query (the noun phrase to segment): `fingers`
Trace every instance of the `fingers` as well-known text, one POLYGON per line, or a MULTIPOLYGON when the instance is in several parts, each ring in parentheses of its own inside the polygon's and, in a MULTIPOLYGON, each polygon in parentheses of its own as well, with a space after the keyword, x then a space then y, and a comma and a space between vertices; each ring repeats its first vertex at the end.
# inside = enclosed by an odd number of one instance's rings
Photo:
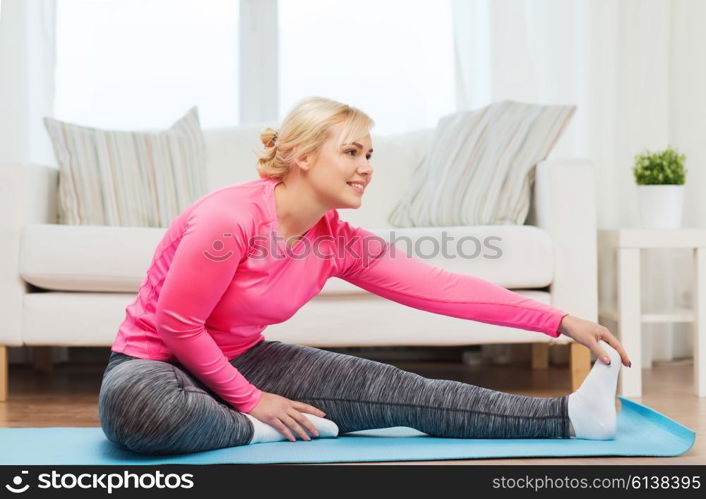
POLYGON ((295 408, 302 412, 310 413, 316 415, 320 417, 325 417, 325 413, 319 409, 315 407, 305 403, 296 401, 293 405, 295 408))
POLYGON ((275 420, 268 423, 275 428, 289 440, 294 442, 296 439, 291 432, 283 422, 279 419, 275 419, 275 420))
POLYGON ((323 418, 326 414, 319 409, 310 405, 298 401, 294 401, 282 396, 273 394, 267 394, 268 398, 273 407, 269 408, 269 417, 265 418, 267 423, 278 431, 290 441, 296 441, 296 435, 298 435, 304 440, 311 440, 310 434, 316 437, 320 437, 320 433, 314 424, 304 413, 309 413, 323 418))
POLYGON ((319 433, 317 429, 310 419, 303 414, 295 410, 293 410, 289 415, 297 421, 307 429, 309 433, 319 438, 319 433))
POLYGON ((290 428, 294 430, 303 440, 311 440, 311 438, 304 430, 296 420, 290 415, 286 415, 283 419, 284 423, 290 428))
POLYGON ((594 341, 592 345, 591 350, 593 350, 597 357, 597 359, 607 365, 611 365, 611 358, 601 345, 601 341, 604 341, 601 336, 597 336, 594 341))
POLYGON ((600 346, 600 344, 598 340, 597 340, 595 344, 594 351, 596 355, 600 361, 607 365, 611 364, 610 358, 607 353, 600 346))
MULTIPOLYGON (((623 365, 631 368, 631 362, 625 350, 620 342, 608 329, 601 325, 601 332, 599 337, 598 337, 597 341, 601 339, 607 343, 616 350, 619 354, 621 358, 623 365)), ((607 354, 603 351, 600 356, 604 356, 607 354)))
POLYGON ((622 361, 625 366, 631 367, 631 362, 628 356, 621 343, 609 332, 603 337, 603 340, 613 347, 620 355, 622 361))
MULTIPOLYGON (((298 423, 290 416, 284 416, 284 417, 267 422, 276 429, 290 441, 296 441, 296 438, 290 429, 294 429, 299 434, 303 440, 312 440, 304 431, 298 423)), ((313 429, 313 433, 318 437, 319 435, 317 430, 309 423, 313 429)))

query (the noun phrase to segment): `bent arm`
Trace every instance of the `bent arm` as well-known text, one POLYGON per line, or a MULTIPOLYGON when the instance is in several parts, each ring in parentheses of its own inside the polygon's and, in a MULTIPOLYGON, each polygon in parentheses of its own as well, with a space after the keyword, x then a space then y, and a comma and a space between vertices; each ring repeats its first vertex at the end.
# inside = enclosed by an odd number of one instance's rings
POLYGON ((244 235, 231 215, 199 206, 191 215, 183 236, 179 242, 158 299, 156 310, 156 331, 169 349, 186 368, 206 385, 234 408, 242 412, 249 412, 260 400, 261 392, 244 377, 229 361, 205 327, 205 322, 231 282, 245 249, 244 235), (222 241, 223 247, 219 248, 218 255, 231 255, 223 260, 211 258, 215 241, 222 241))

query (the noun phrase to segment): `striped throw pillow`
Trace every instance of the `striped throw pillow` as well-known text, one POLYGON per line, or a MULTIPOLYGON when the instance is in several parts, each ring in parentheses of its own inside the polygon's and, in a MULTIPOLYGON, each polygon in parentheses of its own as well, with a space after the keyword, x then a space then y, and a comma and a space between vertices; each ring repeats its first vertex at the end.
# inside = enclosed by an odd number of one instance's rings
POLYGON ((388 217, 389 224, 400 227, 524 224, 529 211, 532 185, 534 181, 535 166, 547 157, 576 110, 576 106, 542 105, 503 100, 478 110, 457 112, 441 118, 427 153, 415 167, 403 198, 395 207, 388 217))
POLYGON ((167 130, 113 131, 75 125, 47 117, 43 121, 50 137, 59 167, 59 222, 63 224, 146 227, 167 227, 174 218, 205 192, 207 151, 199 120, 197 107, 193 107, 167 130))

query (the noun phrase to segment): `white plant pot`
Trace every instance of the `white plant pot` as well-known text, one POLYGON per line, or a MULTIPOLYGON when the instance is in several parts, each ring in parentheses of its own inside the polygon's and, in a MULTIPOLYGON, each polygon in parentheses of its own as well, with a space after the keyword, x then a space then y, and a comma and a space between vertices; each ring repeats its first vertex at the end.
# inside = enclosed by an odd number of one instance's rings
POLYGON ((680 228, 682 223, 684 185, 638 185, 638 194, 640 213, 641 226, 644 228, 664 228, 671 229, 680 228))

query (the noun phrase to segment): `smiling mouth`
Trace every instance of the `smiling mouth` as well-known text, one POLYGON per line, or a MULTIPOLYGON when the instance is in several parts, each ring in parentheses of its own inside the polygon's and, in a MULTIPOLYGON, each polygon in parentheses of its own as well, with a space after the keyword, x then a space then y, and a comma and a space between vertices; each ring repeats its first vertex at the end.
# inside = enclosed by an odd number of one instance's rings
POLYGON ((363 193, 365 188, 365 185, 361 182, 347 182, 348 185, 352 187, 355 191, 359 193, 363 193))

